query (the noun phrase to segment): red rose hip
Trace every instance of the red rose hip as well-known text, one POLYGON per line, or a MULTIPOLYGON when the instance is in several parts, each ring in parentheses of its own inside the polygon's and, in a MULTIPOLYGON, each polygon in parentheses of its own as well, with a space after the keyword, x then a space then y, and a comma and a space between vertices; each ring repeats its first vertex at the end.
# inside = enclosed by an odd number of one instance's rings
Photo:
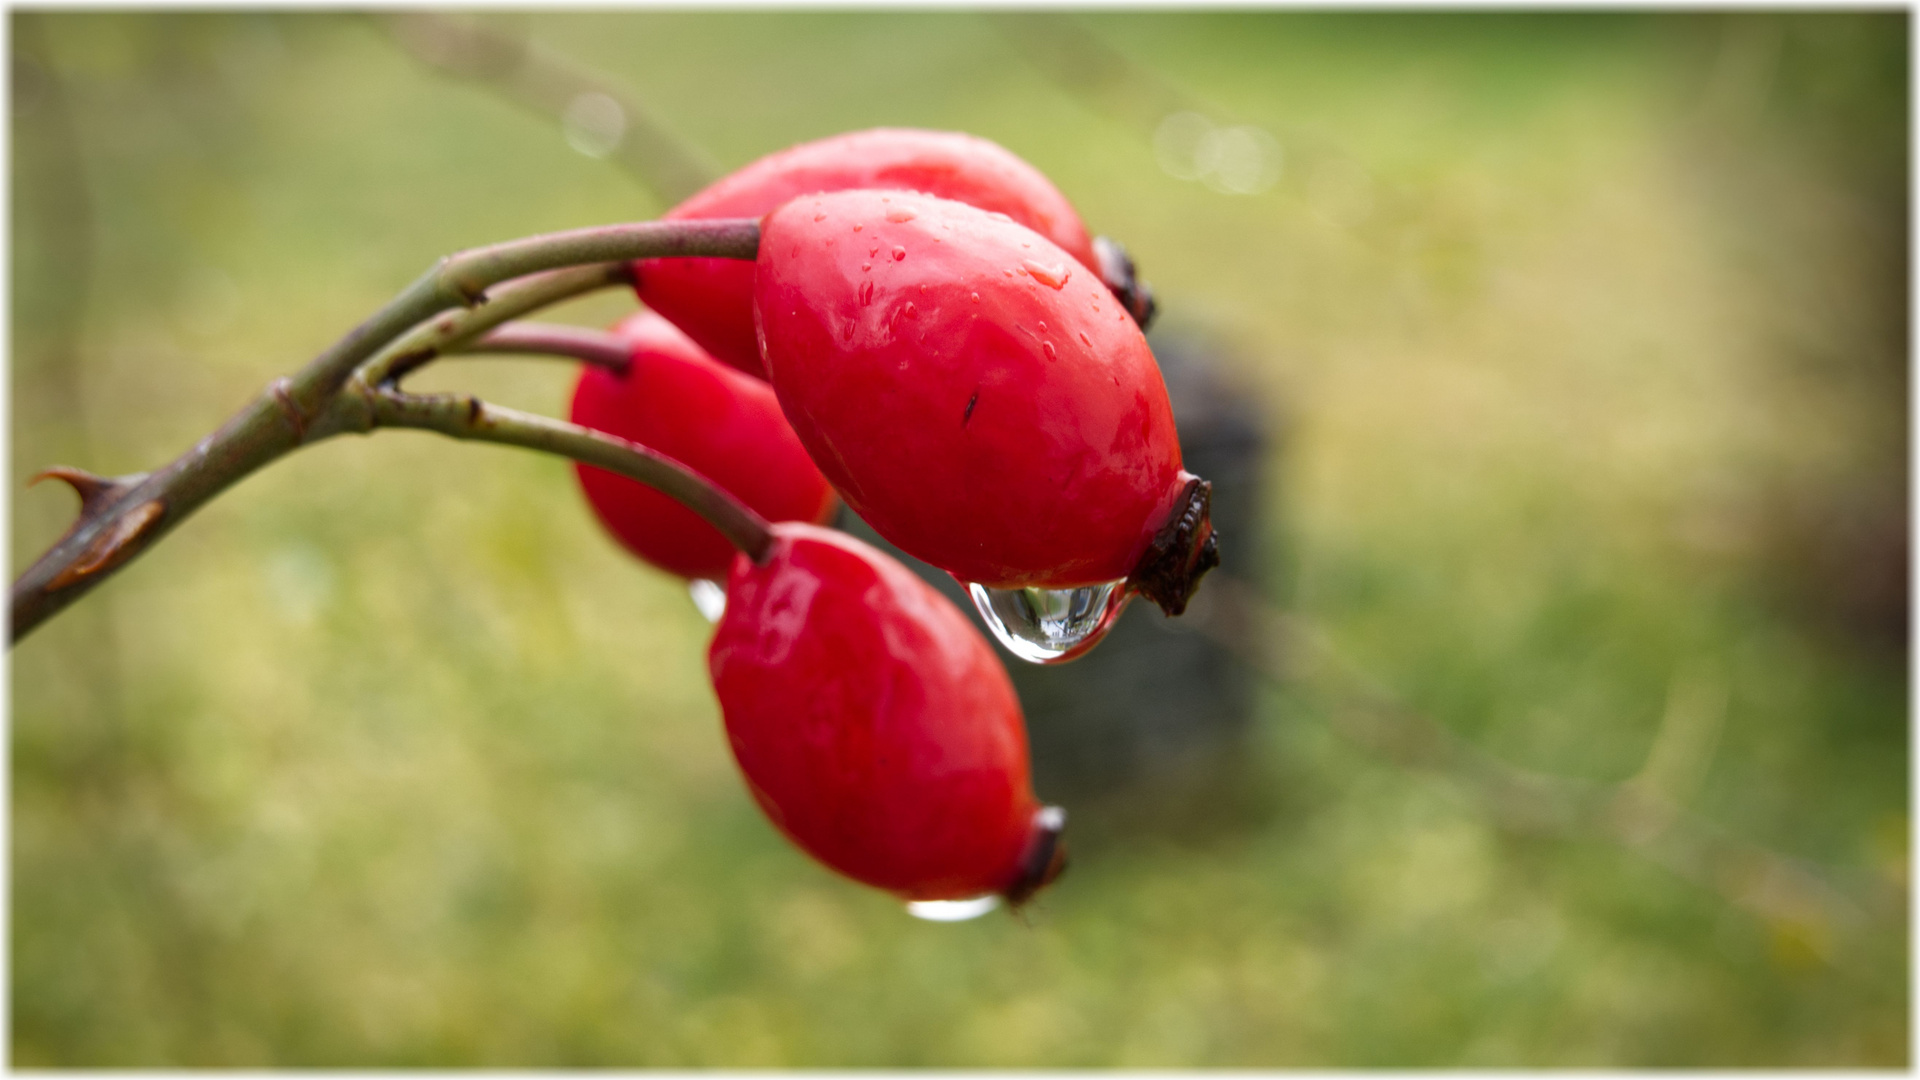
MULTIPOLYGON (((759 160, 718 181, 667 212, 667 220, 760 216, 802 194, 863 188, 884 188, 920 191, 1005 214, 1051 239, 1087 268, 1097 271, 1102 265, 1086 229, 1070 203, 1039 171, 995 143, 966 134, 906 129, 878 129, 844 134, 799 145, 759 160)), ((679 258, 647 260, 637 265, 637 292, 644 303, 663 314, 719 359, 757 375, 763 370, 754 337, 751 306, 753 266, 740 260, 679 258)))
POLYGON ((1015 222, 953 201, 902 192, 852 191, 800 197, 766 217, 756 268, 755 305, 769 377, 803 445, 853 509, 898 547, 971 583, 995 590, 1067 590, 1124 580, 1177 615, 1201 573, 1218 561, 1207 515, 1208 485, 1184 471, 1166 388, 1139 327, 1102 283, 1059 246, 1015 222))
MULTIPOLYGON (((643 311, 614 326, 614 333, 630 347, 630 360, 624 372, 588 367, 576 385, 570 409, 571 421, 648 447, 687 465, 770 520, 825 521, 837 506, 831 489, 792 432, 767 384, 716 362, 659 315, 643 311)), ((621 544, 644 561, 685 578, 723 580, 730 569, 735 549, 717 530, 675 500, 640 483, 597 468, 576 464, 576 473, 593 512, 621 544)))
POLYGON ((1018 904, 1058 873, 1064 861, 1055 839, 1063 819, 1057 810, 1042 807, 1031 791, 1025 726, 1011 683, 989 645, 957 609, 903 566, 855 538, 817 526, 775 524, 773 545, 762 563, 736 558, 729 584, 729 602, 709 649, 709 665, 732 750, 754 798, 777 827, 810 855, 849 877, 913 901, 954 900, 998 893, 1018 904))

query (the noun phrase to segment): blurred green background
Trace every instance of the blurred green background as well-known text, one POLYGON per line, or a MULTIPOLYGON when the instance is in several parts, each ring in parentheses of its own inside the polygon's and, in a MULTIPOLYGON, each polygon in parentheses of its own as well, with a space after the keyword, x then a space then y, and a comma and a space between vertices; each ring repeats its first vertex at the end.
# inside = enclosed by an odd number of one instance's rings
MULTIPOLYGON (((806 861, 762 820, 733 771, 704 671, 705 626, 676 582, 629 561, 596 529, 560 460, 403 432, 320 444, 250 479, 12 653, 11 1051, 15 1064, 1080 1066, 1903 1065, 1908 1061, 1908 23, 1906 14, 716 14, 496 15, 491 25, 600 71, 723 168, 826 133, 884 124, 967 130, 999 141, 1053 177, 1095 229, 1125 240, 1160 293, 1166 320, 1232 342, 1232 374, 1272 424, 1262 536, 1228 538, 1227 567, 1343 659, 1263 683, 1233 800, 1190 785, 1133 813, 1074 807, 1075 866, 1029 915, 932 925, 806 861), (1570 790, 1637 793, 1641 814, 1529 828, 1464 762, 1496 761, 1570 790), (1479 755, 1421 768, 1352 733, 1355 712, 1385 698, 1452 733, 1479 755), (1678 811, 1712 846, 1661 847, 1678 811)), ((12 13, 11 563, 16 573, 67 525, 73 495, 24 480, 54 462, 125 473, 167 461, 455 248, 664 210, 584 129, 424 63, 382 21, 338 15, 39 13, 12 13)), ((490 359, 435 369, 420 382, 557 414, 572 382, 564 364, 490 359)), ((632 307, 609 294, 560 313, 596 325, 632 307)))

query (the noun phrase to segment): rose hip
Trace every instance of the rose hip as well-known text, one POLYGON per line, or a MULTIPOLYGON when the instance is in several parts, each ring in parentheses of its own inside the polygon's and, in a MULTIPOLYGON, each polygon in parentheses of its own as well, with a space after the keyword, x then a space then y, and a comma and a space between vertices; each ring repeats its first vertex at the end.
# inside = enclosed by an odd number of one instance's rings
POLYGON ((775 524, 773 548, 761 564, 737 557, 729 582, 729 602, 709 650, 709 665, 733 753, 757 802, 776 826, 808 853, 838 872, 911 901, 960 899, 998 893, 1018 904, 1060 871, 1064 856, 1055 843, 1062 816, 1041 806, 1031 791, 1024 721, 1010 682, 990 646, 956 608, 899 563, 852 537, 816 526, 775 524))
MULTIPOLYGON (((647 446, 697 471, 770 520, 825 521, 837 507, 833 492, 795 437, 767 384, 716 362, 659 315, 642 311, 612 328, 630 346, 630 361, 624 373, 588 367, 576 385, 569 414, 573 422, 647 446)), ((671 498, 633 480, 577 463, 575 470, 593 512, 622 545, 647 562, 688 579, 723 579, 730 568, 735 549, 717 530, 671 498)))
POLYGON ((1178 615, 1200 574, 1218 561, 1207 513, 1208 485, 1184 471, 1166 388, 1140 329, 1105 286, 1066 251, 1015 221, 961 203, 912 193, 862 190, 799 197, 766 217, 756 267, 755 308, 769 377, 800 440, 852 508, 898 547, 967 581, 994 589, 1067 589, 1127 578, 1130 586, 1178 615))
MULTIPOLYGON (((965 134, 905 129, 878 129, 841 135, 796 146, 761 159, 720 180, 669 211, 666 219, 758 217, 802 194, 863 188, 893 188, 925 192, 1005 214, 1047 237, 1096 273, 1102 265, 1087 231, 1069 202, 1039 171, 995 143, 965 134)), ((752 265, 736 259, 652 259, 637 264, 637 291, 642 301, 667 317, 718 358, 750 373, 762 373, 751 315, 752 265)))

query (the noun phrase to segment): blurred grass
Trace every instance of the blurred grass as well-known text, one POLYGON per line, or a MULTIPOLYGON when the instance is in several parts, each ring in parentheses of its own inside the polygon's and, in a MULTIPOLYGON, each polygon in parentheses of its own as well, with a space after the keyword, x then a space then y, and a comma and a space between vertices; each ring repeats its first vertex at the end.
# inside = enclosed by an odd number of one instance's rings
MULTIPOLYGON (((19 1065, 1903 1065, 1909 1056, 1906 913, 1869 906, 1860 925, 1763 919, 1616 846, 1511 834, 1448 777, 1405 772, 1334 735, 1341 698, 1308 681, 1264 697, 1248 765, 1274 794, 1264 818, 1203 843, 1075 819, 1096 836, 1033 919, 932 926, 806 862, 763 823, 733 774, 703 671, 704 628, 676 584, 628 561, 594 529, 562 462, 405 433, 320 445, 252 479, 14 652, 12 683, 12 1056, 19 1065)), ((1127 82, 1077 92, 1023 54, 1024 16, 659 12, 527 17, 534 38, 623 81, 668 124, 730 166, 799 140, 878 123, 965 129, 1000 141, 1051 175, 1093 225, 1130 245, 1169 315, 1238 342, 1238 371, 1278 424, 1268 536, 1228 538, 1228 570, 1272 589, 1404 701, 1514 765, 1605 782, 1634 776, 1672 709, 1720 709, 1689 805, 1734 834, 1824 866, 1845 887, 1907 889, 1907 15, 1099 15, 1079 21, 1134 66, 1127 82), (1274 191, 1235 197, 1169 177, 1155 163, 1145 78, 1279 137, 1287 167, 1274 191)), ((166 461, 453 248, 660 211, 650 195, 519 108, 418 67, 371 22, 333 15, 14 13, 11 540, 16 571, 66 526, 71 495, 18 484, 56 460, 114 473, 166 461)), ((559 364, 472 361, 424 379, 554 414, 571 381, 559 364)), ((567 309, 592 324, 630 306, 606 296, 567 309)))

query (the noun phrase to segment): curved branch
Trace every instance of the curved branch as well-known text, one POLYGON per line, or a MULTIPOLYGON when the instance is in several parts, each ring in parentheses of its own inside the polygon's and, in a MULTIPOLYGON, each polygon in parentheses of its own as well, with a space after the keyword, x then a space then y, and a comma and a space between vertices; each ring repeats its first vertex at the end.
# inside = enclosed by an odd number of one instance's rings
POLYGON ((620 338, 608 332, 555 324, 522 322, 507 324, 459 348, 461 354, 508 354, 539 355, 568 358, 619 373, 625 372, 631 359, 631 349, 620 338))
POLYGON ((717 486, 676 461, 646 447, 580 426, 487 403, 476 397, 462 394, 412 395, 389 388, 373 389, 372 411, 375 426, 429 430, 458 439, 491 442, 554 453, 631 478, 668 495, 694 511, 756 562, 763 561, 773 540, 766 520, 717 486))
MULTIPOLYGON (((483 304, 490 287, 513 278, 587 264, 676 256, 753 258, 758 248, 759 224, 750 218, 703 221, 660 221, 597 227, 521 239, 446 256, 398 297, 291 376, 278 379, 230 420, 176 460, 84 508, 75 524, 13 583, 10 610, 11 639, 15 642, 138 556, 201 505, 263 465, 303 445, 344 431, 367 430, 371 422, 366 394, 339 392, 360 366, 417 325, 449 309, 483 304)), ((597 275, 602 284, 624 269, 600 267, 562 278, 541 278, 524 293, 503 289, 502 299, 520 298, 493 311, 426 327, 407 339, 418 347, 383 356, 390 370, 406 371, 398 362, 412 350, 414 367, 446 346, 526 311, 544 287, 586 290, 597 275)))
POLYGON ((759 225, 757 219, 715 219, 703 221, 652 221, 601 226, 518 239, 448 255, 388 305, 289 379, 285 396, 298 417, 316 416, 355 368, 408 329, 444 311, 486 303, 488 287, 516 277, 582 264, 662 257, 713 257, 753 259, 758 251, 759 225))

